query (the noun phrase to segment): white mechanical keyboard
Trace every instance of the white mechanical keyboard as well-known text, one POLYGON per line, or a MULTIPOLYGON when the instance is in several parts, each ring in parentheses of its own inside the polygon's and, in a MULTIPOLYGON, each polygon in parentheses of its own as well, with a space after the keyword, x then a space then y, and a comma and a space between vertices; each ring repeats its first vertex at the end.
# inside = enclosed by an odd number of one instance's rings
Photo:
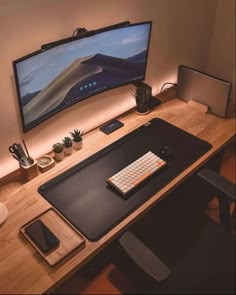
POLYGON ((122 195, 126 195, 128 193, 142 182, 147 178, 151 176, 155 172, 166 165, 166 162, 150 151, 145 154, 129 165, 115 174, 106 181, 122 194, 122 195))

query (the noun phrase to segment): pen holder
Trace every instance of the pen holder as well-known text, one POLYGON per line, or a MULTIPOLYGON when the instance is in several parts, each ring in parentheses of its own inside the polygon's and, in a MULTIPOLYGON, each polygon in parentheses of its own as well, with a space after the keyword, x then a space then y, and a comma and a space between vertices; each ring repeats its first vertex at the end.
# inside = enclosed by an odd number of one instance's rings
POLYGON ((33 164, 32 164, 28 166, 20 165, 20 169, 23 177, 27 180, 30 180, 36 177, 39 173, 37 162, 38 161, 34 160, 33 164))

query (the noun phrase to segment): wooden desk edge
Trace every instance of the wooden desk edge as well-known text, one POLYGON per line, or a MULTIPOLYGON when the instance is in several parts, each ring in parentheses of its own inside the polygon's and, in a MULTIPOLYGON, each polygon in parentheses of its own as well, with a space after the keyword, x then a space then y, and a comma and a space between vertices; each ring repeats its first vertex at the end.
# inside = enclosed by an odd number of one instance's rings
MULTIPOLYGON (((212 118, 216 121, 223 122, 218 124, 223 126, 223 131, 227 130, 227 134, 222 137, 224 138, 216 142, 211 150, 183 172, 170 183, 141 206, 97 242, 87 242, 86 248, 61 265, 61 264, 55 268, 49 268, 42 263, 41 262, 36 265, 41 271, 45 271, 45 280, 41 279, 42 282, 40 284, 40 278, 37 286, 31 287, 26 285, 22 286, 23 293, 40 293, 49 292, 69 276, 80 268, 100 251, 104 248, 120 234, 140 218, 156 204, 160 200, 199 168, 205 163, 229 142, 234 137, 235 131, 232 126, 235 122, 228 124, 229 120, 216 119, 212 118)), ((170 102, 169 109, 166 110, 164 105, 160 108, 155 109, 152 114, 146 116, 145 118, 132 114, 121 116, 121 120, 127 120, 129 126, 125 129, 118 132, 118 137, 114 135, 112 138, 118 138, 123 136, 144 123, 146 121, 158 116, 163 119, 165 119, 171 123, 173 121, 179 123, 178 119, 179 119, 176 108, 176 104, 180 106, 180 111, 185 110, 186 105, 182 102, 178 102, 175 98, 173 103, 170 102), (171 112, 174 107, 175 112, 171 112), (165 114, 162 117, 161 114, 165 114)), ((36 179, 24 185, 27 189, 36 187, 43 179, 36 179)), ((39 201, 45 211, 49 206, 45 200, 41 199, 39 201)), ((45 176, 47 178, 54 173, 50 173, 45 176)), ((18 247, 22 241, 16 241, 18 247)), ((95 131, 95 132, 100 138, 102 135, 95 131)), ((58 168, 55 173, 64 169, 58 168)), ((0 287, 3 282, 0 278, 0 287)), ((69 165, 70 166, 73 161, 70 160, 69 165)), ((20 247, 27 247, 24 244, 20 247)), ((30 258, 28 259, 35 259, 34 257, 30 258)), ((65 170, 67 170, 67 165, 66 165, 65 170)), ((31 262, 34 266, 34 261, 31 262)))

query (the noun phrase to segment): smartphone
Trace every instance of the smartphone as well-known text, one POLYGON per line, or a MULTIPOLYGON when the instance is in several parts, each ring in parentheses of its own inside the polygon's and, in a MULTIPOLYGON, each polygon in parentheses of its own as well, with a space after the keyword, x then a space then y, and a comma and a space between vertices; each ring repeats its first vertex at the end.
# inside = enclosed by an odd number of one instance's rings
POLYGON ((37 246, 43 253, 47 254, 49 253, 57 247, 59 246, 60 241, 50 229, 40 220, 36 220, 25 228, 25 232, 28 236, 37 246))

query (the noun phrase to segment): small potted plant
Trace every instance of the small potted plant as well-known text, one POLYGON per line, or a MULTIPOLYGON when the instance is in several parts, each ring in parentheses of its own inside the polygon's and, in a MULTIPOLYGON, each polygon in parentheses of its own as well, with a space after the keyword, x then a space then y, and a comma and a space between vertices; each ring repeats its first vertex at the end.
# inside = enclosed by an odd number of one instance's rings
POLYGON ((150 111, 150 102, 151 94, 152 90, 150 86, 146 84, 141 82, 142 83, 137 84, 135 89, 132 90, 132 93, 135 98, 136 102, 136 112, 140 114, 148 114, 150 111))
POLYGON ((59 143, 57 143, 53 145, 54 157, 56 161, 61 161, 64 157, 64 148, 63 144, 58 142, 59 143))
POLYGON ((64 137, 62 141, 63 141, 65 155, 71 155, 73 150, 73 142, 70 137, 66 137, 68 136, 64 137))
POLYGON ((82 147, 82 140, 83 130, 82 132, 77 129, 73 129, 75 130, 72 132, 70 132, 72 136, 74 144, 74 148, 77 150, 81 149, 82 147))

